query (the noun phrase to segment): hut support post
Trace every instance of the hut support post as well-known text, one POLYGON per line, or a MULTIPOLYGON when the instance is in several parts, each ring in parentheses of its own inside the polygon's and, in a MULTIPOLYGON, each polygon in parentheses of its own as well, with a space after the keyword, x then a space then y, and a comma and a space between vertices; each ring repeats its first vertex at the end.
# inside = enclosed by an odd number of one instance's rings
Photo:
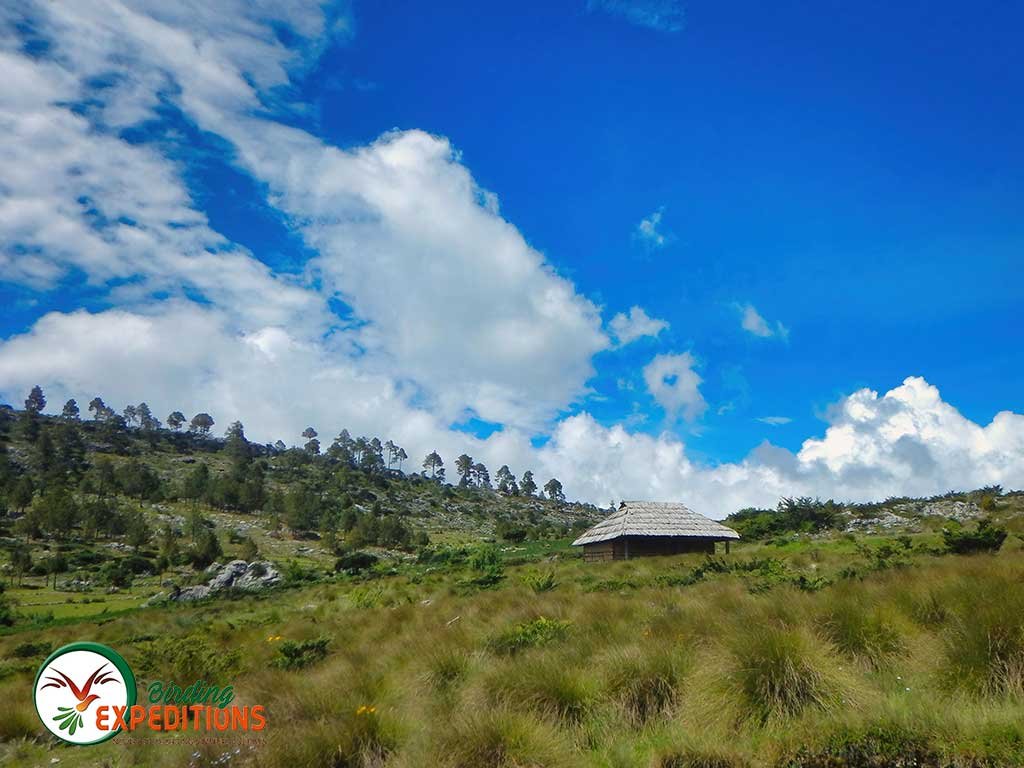
POLYGON ((725 553, 728 554, 730 553, 730 541, 726 539, 725 544, 725 553))

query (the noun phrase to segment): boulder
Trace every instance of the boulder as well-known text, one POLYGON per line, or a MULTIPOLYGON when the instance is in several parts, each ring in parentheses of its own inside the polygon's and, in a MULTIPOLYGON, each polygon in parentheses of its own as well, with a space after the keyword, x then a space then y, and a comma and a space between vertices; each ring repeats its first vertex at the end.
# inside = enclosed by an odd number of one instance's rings
POLYGON ((269 561, 256 561, 249 563, 243 560, 236 560, 223 565, 215 564, 206 570, 207 575, 212 575, 207 584, 189 587, 173 592, 167 599, 174 601, 190 601, 206 599, 226 590, 232 589, 253 592, 276 586, 282 582, 280 574, 269 561))

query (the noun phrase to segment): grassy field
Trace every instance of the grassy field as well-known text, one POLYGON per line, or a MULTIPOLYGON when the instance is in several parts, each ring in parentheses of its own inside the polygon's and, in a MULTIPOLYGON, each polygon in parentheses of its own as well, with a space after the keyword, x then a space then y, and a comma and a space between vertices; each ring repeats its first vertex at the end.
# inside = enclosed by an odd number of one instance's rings
MULTIPOLYGON (((339 576, 313 584, 200 605, 150 608, 97 618, 73 618, 96 604, 73 603, 56 611, 64 621, 0 637, 0 760, 4 765, 119 766, 369 766, 474 768, 488 766, 650 766, 660 768, 751 766, 1007 766, 1024 764, 1024 572, 1020 540, 1012 536, 996 555, 939 555, 935 535, 923 534, 901 541, 877 537, 802 538, 791 543, 742 545, 712 559, 689 556, 586 565, 560 542, 537 543, 412 560, 366 577, 339 576), (264 704, 269 720, 258 744, 232 735, 222 744, 192 745, 179 733, 144 733, 91 748, 66 747, 42 738, 30 696, 31 679, 46 650, 80 638, 107 643, 125 655, 141 681, 175 679, 184 686, 198 678, 234 683, 238 704, 264 704), (286 669, 284 647, 326 638, 326 656, 311 652, 286 669)), ((102 605, 112 611, 136 597, 120 595, 102 605)))

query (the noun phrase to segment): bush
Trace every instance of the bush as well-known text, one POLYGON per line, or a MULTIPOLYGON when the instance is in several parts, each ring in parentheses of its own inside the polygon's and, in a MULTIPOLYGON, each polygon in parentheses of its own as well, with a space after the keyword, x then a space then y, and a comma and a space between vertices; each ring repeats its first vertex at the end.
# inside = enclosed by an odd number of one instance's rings
POLYGON ((11 654, 17 658, 31 658, 38 657, 42 659, 49 655, 53 648, 52 643, 48 642, 36 642, 26 641, 15 646, 11 654))
POLYGON ((849 768, 874 768, 881 766, 927 768, 937 768, 948 765, 926 736, 914 733, 900 726, 890 725, 876 726, 864 728, 844 728, 828 736, 823 745, 813 747, 804 745, 780 764, 790 768, 830 768, 834 766, 845 766, 849 768))
POLYGON ((945 545, 950 552, 958 554, 970 554, 978 552, 993 552, 999 550, 1007 537, 1007 532, 1004 528, 996 527, 987 518, 979 521, 977 529, 973 531, 968 531, 963 529, 955 530, 944 527, 942 534, 945 545))
POLYGON ((526 574, 523 578, 524 583, 535 593, 541 593, 553 590, 557 585, 553 569, 543 573, 537 572, 526 574))
POLYGON ((323 660, 327 654, 327 648, 331 639, 327 637, 320 637, 312 640, 298 641, 286 640, 281 643, 277 650, 278 654, 273 663, 278 668, 289 670, 301 669, 323 660))
POLYGON ((357 574, 372 567, 379 562, 379 557, 371 553, 362 551, 357 551, 342 554, 335 562, 335 571, 351 574, 357 574))
POLYGON ((120 559, 107 562, 101 569, 100 574, 101 581, 109 586, 119 588, 127 588, 131 586, 132 582, 132 573, 131 568, 126 559, 120 559))
POLYGON ((374 608, 380 606, 384 600, 384 593, 382 588, 357 587, 349 592, 347 596, 354 606, 360 608, 374 608))
POLYGON ((716 750, 712 751, 692 748, 683 748, 681 749, 671 749, 656 756, 652 764, 653 768, 746 768, 749 764, 746 760, 730 756, 725 752, 716 750))
POLYGON ((469 566, 475 570, 483 572, 490 571, 501 567, 500 551, 492 545, 481 545, 474 550, 470 555, 468 559, 469 566))
POLYGON ((9 598, 4 593, 3 585, 0 585, 0 626, 10 626, 15 623, 16 617, 12 604, 9 598))
POLYGON ((132 555, 124 558, 124 567, 130 571, 134 575, 154 573, 156 569, 154 563, 146 558, 138 555, 132 555))
POLYGON ((226 683, 237 674, 241 667, 242 654, 239 648, 226 649, 215 646, 201 635, 191 635, 183 637, 161 637, 155 640, 140 644, 139 669, 147 675, 156 677, 160 676, 177 680, 193 680, 199 678, 214 684, 226 683))
POLYGON ((514 625, 495 636, 488 643, 489 649, 497 653, 506 654, 514 654, 525 649, 553 643, 563 639, 569 634, 570 622, 541 617, 535 620, 514 625))

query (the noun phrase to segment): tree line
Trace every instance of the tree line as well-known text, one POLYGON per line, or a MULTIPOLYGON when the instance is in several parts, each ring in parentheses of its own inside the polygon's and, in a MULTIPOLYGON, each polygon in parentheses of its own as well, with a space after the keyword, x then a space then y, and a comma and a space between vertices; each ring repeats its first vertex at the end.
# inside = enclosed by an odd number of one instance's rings
MULTIPOLYGON (((275 456, 282 471, 292 473, 308 463, 333 471, 342 468, 377 478, 392 473, 402 474, 409 454, 393 441, 362 436, 354 437, 344 428, 323 452, 316 429, 308 426, 302 433, 305 442, 301 448, 289 448, 281 441, 265 445, 250 443, 240 421, 229 424, 222 439, 209 439, 215 420, 203 411, 188 419, 178 410, 169 414, 164 425, 145 402, 126 406, 119 415, 97 395, 87 404, 91 419, 83 420, 76 400, 67 400, 59 417, 43 417, 47 397, 37 385, 29 393, 20 416, 0 411, 0 498, 6 509, 27 517, 22 524, 30 532, 46 532, 58 536, 58 529, 81 524, 112 534, 124 533, 121 522, 113 522, 109 528, 92 523, 112 497, 118 494, 148 502, 183 499, 221 509, 248 513, 269 510, 277 513, 286 526, 298 531, 318 529, 322 516, 290 492, 281 499, 268 491, 266 456, 275 456), (131 452, 130 435, 142 436, 154 448, 162 440, 183 453, 222 451, 231 459, 229 471, 213 473, 201 459, 182 481, 171 483, 131 452), (6 448, 14 423, 29 451, 13 462, 6 448), (87 461, 87 440, 95 450, 129 456, 128 460, 115 462, 102 454, 91 462, 87 461), (74 494, 95 499, 96 503, 78 503, 74 494)), ((505 464, 497 471, 493 487, 487 466, 464 453, 455 460, 459 487, 492 490, 511 496, 544 497, 560 503, 565 499, 561 483, 553 477, 539 490, 531 470, 517 478, 505 464)), ((330 524, 349 533, 358 529, 365 539, 395 540, 392 521, 382 525, 342 516, 330 524)), ((422 459, 420 477, 445 484, 445 461, 436 450, 422 459)))

